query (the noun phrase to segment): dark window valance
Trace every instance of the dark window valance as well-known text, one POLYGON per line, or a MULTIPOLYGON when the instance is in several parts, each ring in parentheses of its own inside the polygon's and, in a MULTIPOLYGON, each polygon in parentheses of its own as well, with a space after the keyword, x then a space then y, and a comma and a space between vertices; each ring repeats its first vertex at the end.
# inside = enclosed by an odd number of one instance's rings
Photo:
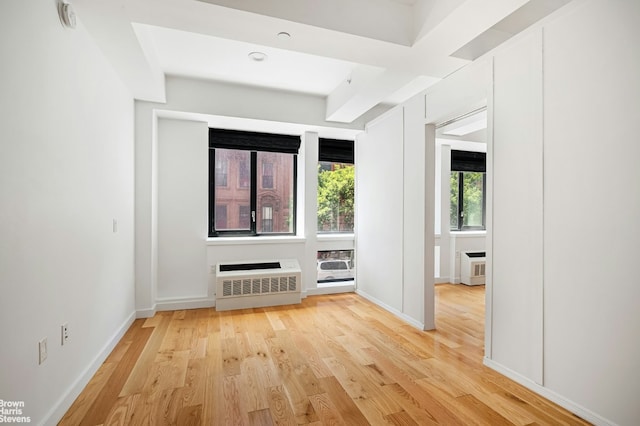
POLYGON ((319 140, 319 161, 354 164, 354 141, 350 140, 345 140, 321 138, 319 140))
POLYGON ((476 152, 453 150, 451 152, 451 171, 466 172, 486 172, 486 153, 482 152, 476 152))
POLYGON ((297 154, 300 146, 300 137, 296 136, 254 132, 209 128, 209 148, 218 148, 242 150, 297 154))

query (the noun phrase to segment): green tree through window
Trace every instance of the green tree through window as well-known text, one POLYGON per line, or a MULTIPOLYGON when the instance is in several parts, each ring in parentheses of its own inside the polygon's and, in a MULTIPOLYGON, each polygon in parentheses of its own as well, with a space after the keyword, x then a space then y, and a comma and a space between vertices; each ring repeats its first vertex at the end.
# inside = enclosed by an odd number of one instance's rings
POLYGON ((353 232, 354 216, 354 166, 350 164, 320 162, 318 173, 318 232, 353 232))
POLYGON ((450 226, 452 230, 477 229, 485 229, 484 217, 485 173, 479 172, 452 172, 450 182, 451 186, 450 199, 450 226))

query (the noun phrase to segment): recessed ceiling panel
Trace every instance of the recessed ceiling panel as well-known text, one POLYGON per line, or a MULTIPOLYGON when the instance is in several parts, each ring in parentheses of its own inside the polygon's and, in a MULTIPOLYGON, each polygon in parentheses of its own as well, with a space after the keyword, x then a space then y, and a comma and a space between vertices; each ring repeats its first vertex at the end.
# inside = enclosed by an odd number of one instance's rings
POLYGON ((312 26, 406 46, 410 46, 413 42, 414 0, 275 0, 271 1, 259 0, 198 0, 202 2, 272 17, 312 26))
POLYGON ((158 63, 166 74, 198 78, 319 95, 327 95, 345 79, 349 76, 355 64, 350 62, 232 40, 165 28, 145 25, 146 33, 152 38, 158 63), (253 52, 265 54, 265 59, 261 61, 252 60, 249 54, 253 52))

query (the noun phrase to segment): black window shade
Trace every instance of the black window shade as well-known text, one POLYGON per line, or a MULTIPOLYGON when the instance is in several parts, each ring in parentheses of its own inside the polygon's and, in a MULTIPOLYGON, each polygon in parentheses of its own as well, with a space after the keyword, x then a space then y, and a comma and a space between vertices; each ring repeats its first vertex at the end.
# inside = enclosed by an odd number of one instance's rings
POLYGON ((274 152, 293 154, 298 154, 300 143, 300 137, 296 136, 242 131, 209 128, 209 148, 218 148, 255 151, 274 152))
POLYGON ((321 138, 319 140, 319 161, 354 164, 354 141, 350 140, 345 140, 321 138))
POLYGON ((482 152, 476 152, 453 150, 451 152, 451 171, 466 172, 486 172, 486 153, 482 152))

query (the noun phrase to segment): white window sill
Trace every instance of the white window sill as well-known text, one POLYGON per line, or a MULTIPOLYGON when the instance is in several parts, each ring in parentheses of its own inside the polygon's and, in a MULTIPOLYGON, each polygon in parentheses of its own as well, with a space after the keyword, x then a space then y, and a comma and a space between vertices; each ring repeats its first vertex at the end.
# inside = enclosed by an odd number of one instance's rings
POLYGON ((300 236, 242 236, 238 237, 224 237, 206 238, 206 246, 217 246, 240 245, 250 245, 273 244, 301 244, 305 243, 306 239, 300 236))
POLYGON ((473 231, 451 231, 450 234, 453 237, 458 238, 473 237, 486 236, 486 230, 477 230, 473 231))
POLYGON ((354 234, 352 233, 336 233, 334 234, 317 234, 317 240, 321 242, 326 241, 353 241, 354 239, 354 234))

